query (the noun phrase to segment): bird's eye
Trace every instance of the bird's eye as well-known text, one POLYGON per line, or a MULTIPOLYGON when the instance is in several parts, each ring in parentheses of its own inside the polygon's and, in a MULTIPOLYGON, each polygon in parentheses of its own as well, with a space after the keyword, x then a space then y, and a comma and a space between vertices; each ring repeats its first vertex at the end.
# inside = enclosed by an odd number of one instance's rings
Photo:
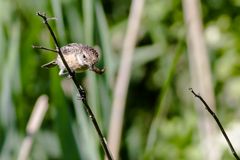
POLYGON ((84 54, 83 56, 84 60, 86 57, 84 54))

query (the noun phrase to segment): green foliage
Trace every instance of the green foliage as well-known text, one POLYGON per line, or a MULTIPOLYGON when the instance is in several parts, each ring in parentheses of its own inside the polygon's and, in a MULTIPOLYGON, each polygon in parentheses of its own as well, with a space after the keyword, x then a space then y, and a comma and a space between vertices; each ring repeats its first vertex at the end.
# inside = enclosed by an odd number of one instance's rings
MULTIPOLYGON (((89 71, 83 74, 78 75, 78 79, 86 90, 89 103, 105 135, 107 135, 114 87, 123 40, 125 34, 129 11, 130 1, 96 0, 66 0, 36 1, 24 0, 10 1, 0 0, 0 136, 0 158, 5 160, 16 159, 23 139, 26 133, 25 129, 36 100, 41 95, 46 93, 49 97, 49 109, 40 130, 34 138, 34 143, 30 155, 30 159, 103 159, 103 153, 99 140, 91 122, 87 116, 81 103, 77 98, 75 90, 71 82, 57 75, 58 69, 44 70, 40 66, 56 57, 51 53, 31 49, 32 44, 54 48, 54 44, 47 29, 40 18, 35 15, 36 11, 46 12, 49 17, 54 16, 57 20, 50 21, 61 45, 73 42, 82 43, 98 47, 101 54, 101 60, 98 65, 106 68, 106 72, 101 76, 89 71)), ((190 85, 190 80, 185 41, 185 31, 181 1, 173 0, 164 1, 156 0, 148 0, 145 4, 137 45, 134 55, 131 80, 128 92, 127 103, 120 155, 121 159, 201 159, 196 113, 193 106, 194 99, 188 89, 190 85)), ((209 49, 214 84, 220 118, 226 126, 239 115, 238 109, 240 92, 238 88, 240 84, 239 73, 239 32, 239 2, 235 0, 228 2, 211 0, 203 2, 203 15, 206 38, 209 49)), ((224 153, 224 160, 232 156, 224 153)))

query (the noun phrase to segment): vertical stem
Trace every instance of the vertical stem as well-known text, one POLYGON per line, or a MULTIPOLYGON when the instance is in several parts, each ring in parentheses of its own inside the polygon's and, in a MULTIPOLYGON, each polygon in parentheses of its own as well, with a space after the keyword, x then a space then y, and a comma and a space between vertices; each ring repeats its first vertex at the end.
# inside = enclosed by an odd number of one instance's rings
POLYGON ((123 44, 122 56, 118 73, 116 83, 114 94, 112 109, 112 112, 110 122, 109 137, 108 135, 109 145, 110 147, 113 152, 114 157, 117 159, 119 151, 120 145, 120 141, 121 137, 123 120, 126 100, 127 93, 131 72, 131 66, 133 54, 137 39, 137 35, 140 23, 141 16, 144 4, 144 0, 133 0, 131 6, 127 30, 123 44))
POLYGON ((30 151, 32 147, 33 141, 33 139, 35 135, 38 131, 47 111, 48 107, 48 97, 45 95, 43 95, 39 97, 34 106, 33 111, 29 120, 27 126, 26 130, 27 134, 22 143, 18 156, 17 160, 27 160, 29 156, 30 151))
MULTIPOLYGON (((208 57, 207 49, 205 44, 202 24, 200 13, 200 9, 201 5, 199 0, 183 0, 182 2, 187 33, 187 37, 188 51, 189 61, 191 74, 192 86, 198 90, 204 95, 204 99, 212 106, 212 110, 216 109, 215 108, 215 102, 213 89, 211 77, 211 72, 208 57)), ((196 102, 195 104, 196 110, 198 114, 199 119, 198 124, 199 122, 199 128, 202 144, 203 153, 205 153, 204 159, 209 160, 218 160, 220 154, 217 146, 213 145, 214 143, 212 142, 216 133, 216 129, 213 124, 206 112, 200 109, 200 104, 196 102)))
POLYGON ((86 95, 85 91, 81 85, 79 85, 75 76, 75 73, 72 71, 71 70, 66 61, 64 57, 60 48, 60 46, 52 29, 48 23, 48 19, 45 15, 38 12, 37 11, 37 15, 41 17, 43 20, 43 21, 47 27, 52 37, 53 38, 58 51, 59 51, 58 53, 61 58, 62 61, 64 65, 72 79, 78 91, 85 108, 86 111, 94 126, 96 130, 100 140, 105 153, 108 159, 111 160, 113 159, 110 151, 107 145, 107 143, 104 136, 103 135, 101 131, 94 115, 91 109, 88 104, 86 97, 86 95))

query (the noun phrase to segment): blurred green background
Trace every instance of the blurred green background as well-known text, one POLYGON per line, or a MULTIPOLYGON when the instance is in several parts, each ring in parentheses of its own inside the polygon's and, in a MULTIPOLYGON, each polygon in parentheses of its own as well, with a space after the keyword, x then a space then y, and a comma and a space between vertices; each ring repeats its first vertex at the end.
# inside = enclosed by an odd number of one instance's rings
MULTIPOLYGON (((36 101, 40 95, 45 94, 49 96, 49 107, 40 129, 34 137, 34 142, 28 159, 34 160, 59 159, 103 159, 103 152, 98 138, 93 126, 76 95, 76 91, 72 91, 72 82, 58 76, 58 69, 45 70, 39 66, 53 59, 55 55, 47 52, 32 49, 32 44, 55 48, 52 38, 43 22, 36 14, 37 10, 44 12, 50 17, 55 16, 58 21, 50 21, 61 45, 73 42, 81 43, 99 47, 101 51, 101 60, 97 66, 106 68, 105 74, 97 75, 89 71, 78 75, 78 79, 86 90, 90 106, 95 114, 103 133, 107 136, 110 117, 114 86, 121 56, 122 44, 126 29, 131 2, 127 0, 116 1, 112 0, 58 0, 40 1, 22 0, 0 0, 0 136, 0 160, 11 160, 17 158, 22 141, 26 134, 26 126, 36 101)), ((133 159, 192 160, 203 159, 200 149, 200 143, 197 120, 197 116, 194 106, 194 98, 187 88, 191 87, 187 53, 184 21, 181 1, 175 0, 146 0, 143 13, 133 60, 131 76, 126 105, 119 159, 133 159), (158 112, 161 121, 157 126, 157 138, 150 150, 146 151, 150 125, 158 112)), ((240 0, 202 0, 202 12, 204 27, 204 35, 207 43, 217 105, 217 112, 221 121, 226 128, 239 123, 240 111, 239 106, 240 98, 240 26, 240 0)), ((233 159, 227 147, 225 145, 220 156, 224 159, 233 159)))

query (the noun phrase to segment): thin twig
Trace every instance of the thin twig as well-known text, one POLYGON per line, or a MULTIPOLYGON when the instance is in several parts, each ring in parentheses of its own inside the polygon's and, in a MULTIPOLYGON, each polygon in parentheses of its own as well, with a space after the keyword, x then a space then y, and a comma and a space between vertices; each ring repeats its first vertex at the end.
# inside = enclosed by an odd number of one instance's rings
POLYGON ((70 68, 67 63, 63 55, 61 49, 60 51, 60 46, 53 31, 50 26, 48 22, 49 17, 48 19, 46 16, 46 15, 39 12, 37 12, 37 15, 41 17, 43 20, 43 22, 47 27, 53 39, 58 51, 58 53, 69 74, 73 81, 79 93, 81 99, 84 105, 84 107, 95 128, 99 137, 102 146, 106 155, 109 160, 112 160, 113 158, 109 149, 107 145, 107 144, 106 140, 101 131, 94 115, 91 109, 88 104, 86 97, 86 94, 82 86, 79 84, 78 83, 76 79, 75 74, 70 68))
POLYGON ((38 46, 32 45, 32 48, 36 49, 40 49, 49 51, 53 52, 58 53, 58 51, 53 49, 46 48, 42 46, 38 46))
POLYGON ((240 159, 237 154, 233 146, 232 145, 232 144, 227 135, 221 123, 216 115, 211 109, 205 101, 200 95, 195 93, 192 88, 189 88, 189 89, 195 97, 199 98, 200 100, 204 105, 206 109, 212 116, 216 122, 221 131, 229 146, 232 152, 232 153, 237 160, 240 160, 240 159))

